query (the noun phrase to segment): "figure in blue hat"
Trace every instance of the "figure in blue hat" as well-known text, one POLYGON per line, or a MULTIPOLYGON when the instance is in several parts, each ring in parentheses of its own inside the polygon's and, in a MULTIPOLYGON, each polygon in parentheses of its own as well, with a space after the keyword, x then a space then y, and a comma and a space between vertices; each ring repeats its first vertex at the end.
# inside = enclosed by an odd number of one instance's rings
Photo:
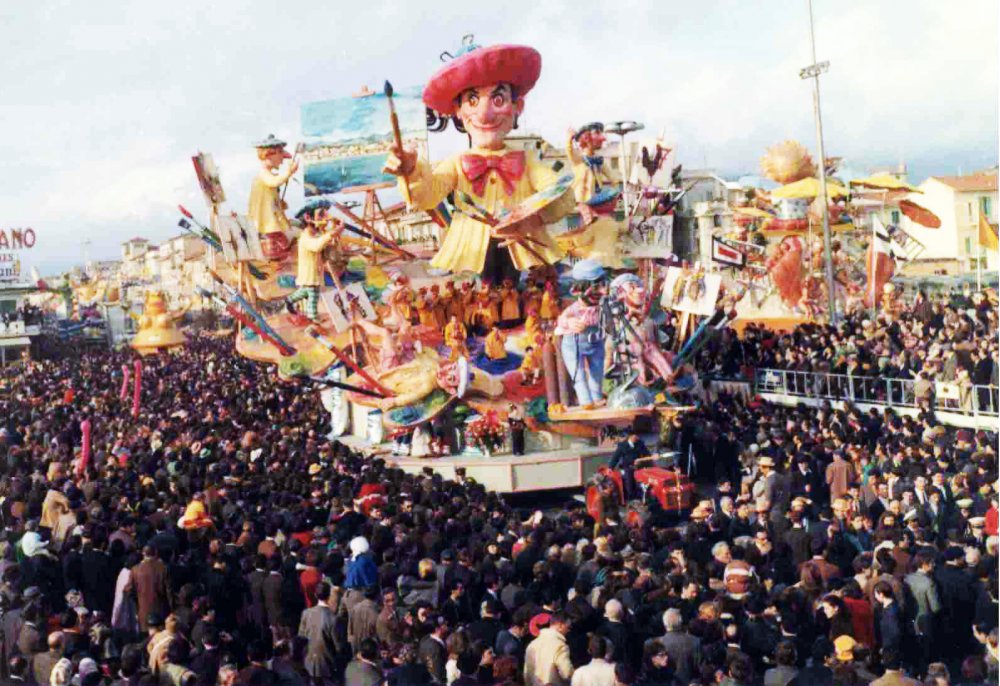
POLYGON ((596 260, 581 260, 572 268, 573 288, 579 298, 563 311, 557 319, 555 334, 560 337, 560 347, 564 363, 573 383, 578 405, 591 410, 604 402, 602 387, 604 375, 605 343, 605 328, 602 321, 600 304, 604 293, 605 270, 596 260))

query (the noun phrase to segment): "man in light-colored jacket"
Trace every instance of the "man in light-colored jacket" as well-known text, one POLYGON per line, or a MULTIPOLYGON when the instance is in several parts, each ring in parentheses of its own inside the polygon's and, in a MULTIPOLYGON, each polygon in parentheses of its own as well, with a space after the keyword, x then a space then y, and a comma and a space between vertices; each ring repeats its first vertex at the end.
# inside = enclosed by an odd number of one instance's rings
POLYGON ((527 646, 524 670, 524 686, 569 686, 573 672, 566 636, 570 629, 570 620, 561 613, 555 613, 550 622, 550 626, 542 629, 537 637, 527 646))

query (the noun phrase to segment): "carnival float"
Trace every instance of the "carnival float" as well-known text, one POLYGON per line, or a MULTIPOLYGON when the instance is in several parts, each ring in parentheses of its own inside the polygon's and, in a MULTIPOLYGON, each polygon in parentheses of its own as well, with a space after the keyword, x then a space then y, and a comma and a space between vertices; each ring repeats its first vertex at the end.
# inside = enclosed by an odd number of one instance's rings
MULTIPOLYGON (((739 331, 752 324, 778 329, 829 318, 831 301, 842 311, 857 307, 895 308, 894 261, 921 248, 899 225, 883 226, 870 212, 888 203, 928 228, 938 219, 912 199, 915 189, 891 174, 841 179, 838 157, 815 161, 802 144, 786 140, 767 149, 760 163, 764 182, 728 204, 733 220, 699 235, 700 254, 687 262, 672 251, 676 210, 689 189, 662 137, 629 146, 626 138, 644 127, 633 121, 572 123, 563 150, 512 133, 542 72, 542 56, 530 46, 479 46, 467 35, 457 50, 444 52, 425 86, 414 88, 362 88, 351 94, 301 106, 302 142, 294 147, 270 134, 253 144, 260 168, 252 181, 246 211, 230 211, 212 155, 200 152, 191 159, 209 211, 204 223, 183 206, 180 225, 210 246, 215 287, 199 292, 236 322, 236 351, 273 369, 287 382, 320 388, 324 406, 332 415, 330 436, 354 441, 412 471, 428 466, 449 477, 459 469, 501 492, 581 486, 602 466, 616 437, 631 431, 651 432, 696 402, 700 382, 693 363, 702 346, 729 326, 739 331), (467 151, 432 162, 430 139, 451 128, 467 137, 467 151), (285 197, 292 182, 301 183, 305 202, 293 214, 285 197), (614 165, 604 158, 610 136, 618 147, 614 165)), ((648 475, 663 490, 665 482, 654 468, 648 475)))
POLYGON ((604 161, 605 135, 625 136, 642 127, 634 122, 582 123, 570 129, 564 158, 556 162, 541 147, 521 149, 510 135, 542 71, 540 52, 522 45, 477 46, 468 35, 458 50, 440 56, 443 62, 421 89, 366 88, 348 96, 302 106, 303 142, 294 147, 270 134, 253 145, 261 168, 253 179, 246 213, 227 210, 219 173, 209 153, 197 153, 192 162, 209 210, 205 223, 184 207, 180 225, 212 248, 215 286, 200 293, 237 322, 236 349, 243 356, 270 366, 288 382, 319 389, 332 418, 330 435, 355 442, 411 471, 431 467, 448 477, 460 469, 497 491, 520 491, 584 485, 605 461, 623 432, 654 432, 671 417, 690 408, 698 377, 691 363, 700 347, 731 321, 744 288, 725 289, 717 275, 699 265, 680 264, 669 251, 673 209, 682 191, 674 182, 679 169, 661 171, 670 151, 659 141, 644 146, 631 181, 604 161), (468 136, 468 151, 432 162, 428 138, 450 126, 468 136), (287 206, 286 191, 301 166, 305 204, 293 214, 287 206), (669 342, 663 328, 676 310, 684 321, 683 336, 669 342))
POLYGON ((802 323, 829 320, 831 302, 841 314, 861 308, 894 312, 898 295, 890 282, 897 262, 915 258, 924 247, 898 223, 884 223, 880 218, 890 206, 920 226, 933 229, 940 226, 940 219, 909 197, 921 192, 888 172, 855 179, 841 173, 839 157, 824 160, 823 176, 807 150, 796 141, 785 141, 768 148, 759 165, 768 187, 751 188, 733 209, 733 227, 712 237, 712 257, 721 269, 725 287, 746 289, 747 295, 736 307, 738 317, 734 328, 740 331, 753 324, 774 330, 788 330, 802 323))
POLYGON ((184 345, 187 341, 186 335, 177 328, 177 323, 183 316, 187 306, 174 310, 169 309, 164 295, 161 291, 151 290, 146 293, 142 315, 132 315, 137 323, 137 330, 129 345, 143 356, 176 349, 184 345))

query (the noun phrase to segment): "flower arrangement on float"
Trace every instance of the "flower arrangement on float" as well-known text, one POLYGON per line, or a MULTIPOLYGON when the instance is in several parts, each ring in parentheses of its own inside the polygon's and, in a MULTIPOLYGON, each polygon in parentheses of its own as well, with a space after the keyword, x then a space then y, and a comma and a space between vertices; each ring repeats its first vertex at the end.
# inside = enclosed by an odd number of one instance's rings
POLYGON ((465 426, 465 437, 467 445, 472 446, 481 451, 488 456, 502 448, 505 442, 505 429, 495 411, 490 411, 485 414, 469 419, 465 426))

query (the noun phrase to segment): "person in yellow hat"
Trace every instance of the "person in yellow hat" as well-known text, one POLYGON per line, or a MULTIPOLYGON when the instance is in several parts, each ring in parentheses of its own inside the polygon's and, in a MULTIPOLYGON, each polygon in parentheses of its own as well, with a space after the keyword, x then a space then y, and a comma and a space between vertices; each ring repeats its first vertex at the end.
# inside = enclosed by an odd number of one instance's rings
POLYGON ((194 540, 200 539, 204 532, 214 527, 214 523, 205 506, 204 501, 204 497, 202 493, 196 493, 193 497, 192 501, 188 504, 183 515, 178 522, 179 527, 189 532, 189 536, 194 540))

